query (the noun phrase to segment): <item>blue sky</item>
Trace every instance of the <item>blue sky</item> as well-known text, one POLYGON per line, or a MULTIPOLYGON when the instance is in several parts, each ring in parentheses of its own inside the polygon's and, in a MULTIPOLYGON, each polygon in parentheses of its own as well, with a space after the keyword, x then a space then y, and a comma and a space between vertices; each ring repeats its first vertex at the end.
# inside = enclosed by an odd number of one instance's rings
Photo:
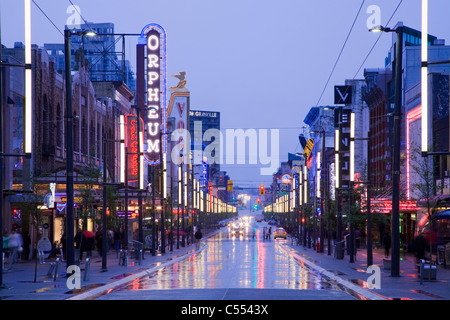
MULTIPOLYGON (((391 34, 384 34, 362 68, 357 72, 378 35, 368 32, 366 23, 371 14, 365 12, 370 5, 377 5, 380 9, 381 24, 386 24, 400 0, 341 0, 319 0, 315 1, 289 0, 268 1, 264 0, 132 0, 125 1, 111 0, 72 0, 73 4, 80 6, 82 16, 89 22, 114 22, 116 33, 139 33, 147 23, 158 23, 167 31, 168 75, 176 74, 180 71, 187 71, 187 87, 191 93, 191 109, 221 111, 221 128, 278 128, 280 135, 279 161, 286 161, 288 152, 294 153, 302 151, 297 138, 304 125, 303 121, 310 108, 317 105, 333 104, 333 85, 342 85, 346 79, 362 78, 364 68, 382 67, 391 42, 391 34), (338 63, 323 95, 319 98, 362 2, 362 8, 338 63)), ((2 43, 11 48, 15 41, 23 41, 23 1, 0 0, 2 43)), ((448 20, 450 0, 432 0, 429 9, 429 33, 450 42, 450 24, 448 20)), ((32 2, 32 42, 41 46, 45 43, 62 43, 64 38, 32 2)), ((261 176, 259 165, 231 165, 221 167, 228 172, 235 183, 269 184, 272 176, 261 176)), ((421 0, 404 0, 388 26, 394 26, 398 20, 410 27, 421 30, 421 0)), ((71 4, 69 0, 34 0, 61 31, 69 17, 67 9, 71 4)), ((134 64, 136 38, 127 38, 127 58, 134 64)), ((169 85, 175 84, 176 79, 170 78, 169 85)))

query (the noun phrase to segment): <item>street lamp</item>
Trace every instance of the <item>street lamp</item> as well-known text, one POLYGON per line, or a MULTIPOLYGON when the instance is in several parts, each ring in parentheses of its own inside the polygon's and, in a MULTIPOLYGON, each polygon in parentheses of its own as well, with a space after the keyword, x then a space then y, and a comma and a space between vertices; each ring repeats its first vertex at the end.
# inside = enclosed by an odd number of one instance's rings
POLYGON ((326 144, 325 146, 326 132, 323 127, 319 132, 314 130, 310 132, 321 134, 322 142, 322 152, 318 152, 317 165, 317 169, 318 173, 317 174, 318 178, 317 189, 318 198, 320 198, 320 208, 321 212, 320 217, 320 242, 319 251, 322 252, 324 251, 324 246, 325 230, 324 225, 325 221, 324 216, 325 212, 326 190, 325 177, 326 163, 325 165, 326 157, 326 144))
POLYGON ((392 169, 392 179, 393 183, 392 192, 392 216, 391 227, 392 237, 391 272, 391 276, 396 277, 400 275, 400 269, 399 220, 400 216, 399 209, 399 195, 400 173, 400 145, 401 123, 401 97, 402 75, 402 59, 403 37, 403 27, 401 26, 394 29, 378 26, 378 27, 368 30, 372 32, 393 32, 397 33, 397 43, 395 63, 395 96, 394 119, 393 146, 392 169))
POLYGON ((73 32, 69 29, 64 29, 64 52, 65 60, 66 108, 66 166, 67 164, 66 173, 66 193, 67 197, 66 210, 67 254, 67 266, 74 265, 74 224, 73 217, 74 195, 73 168, 73 122, 72 99, 72 89, 71 66, 70 37, 73 35, 78 36, 87 35, 92 36, 94 33, 90 31, 88 32, 83 31, 73 32))

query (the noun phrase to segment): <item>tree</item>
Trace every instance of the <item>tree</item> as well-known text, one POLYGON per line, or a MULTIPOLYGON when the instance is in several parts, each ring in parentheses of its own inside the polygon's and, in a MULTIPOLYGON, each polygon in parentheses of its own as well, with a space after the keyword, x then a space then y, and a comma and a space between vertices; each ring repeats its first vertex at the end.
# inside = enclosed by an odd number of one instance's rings
MULTIPOLYGON (((31 172, 29 179, 29 192, 24 193, 20 195, 19 194, 18 209, 22 211, 22 215, 27 217, 30 223, 34 228, 35 234, 38 236, 34 237, 33 250, 37 249, 37 245, 39 233, 39 228, 42 227, 44 214, 43 213, 43 206, 45 202, 45 198, 46 194, 50 191, 47 185, 38 183, 37 179, 46 175, 42 173, 39 177, 34 175, 31 172)), ((35 259, 35 269, 34 282, 36 282, 37 276, 37 259, 35 259)))
POLYGON ((81 179, 84 183, 82 188, 80 188, 80 193, 81 201, 79 204, 81 209, 82 229, 85 230, 87 229, 87 219, 90 217, 96 219, 93 216, 93 206, 97 204, 98 202, 95 196, 96 192, 93 185, 98 185, 99 180, 101 173, 99 167, 91 163, 89 166, 82 169, 82 177, 81 179))
MULTIPOLYGON (((422 157, 421 152, 417 149, 411 149, 410 154, 411 180, 412 181, 411 185, 414 189, 414 193, 413 196, 416 196, 418 200, 424 201, 426 205, 426 211, 430 225, 430 261, 431 261, 433 245, 432 237, 432 233, 434 229, 434 220, 432 214, 432 199, 440 190, 441 186, 436 185, 434 173, 434 160, 432 156, 428 156, 422 157)), ((429 274, 431 278, 431 272, 429 274)))

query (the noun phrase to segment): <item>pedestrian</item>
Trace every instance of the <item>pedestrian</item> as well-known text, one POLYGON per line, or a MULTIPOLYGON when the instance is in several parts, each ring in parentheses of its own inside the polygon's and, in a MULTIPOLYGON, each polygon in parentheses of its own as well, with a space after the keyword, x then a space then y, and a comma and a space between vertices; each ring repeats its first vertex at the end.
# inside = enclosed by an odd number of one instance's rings
POLYGON ((425 239, 423 232, 416 237, 415 236, 413 244, 414 246, 414 250, 416 254, 416 257, 418 263, 420 260, 425 258, 425 251, 427 246, 426 237, 425 239))
POLYGON ((383 238, 383 245, 385 252, 385 257, 387 257, 389 256, 389 252, 391 247, 391 237, 390 232, 391 231, 387 230, 384 235, 383 238))
POLYGON ((196 250, 199 250, 200 246, 200 242, 202 238, 202 234, 200 230, 200 228, 198 228, 195 234, 195 238, 196 250))
POLYGON ((85 242, 86 244, 86 238, 84 234, 80 231, 79 230, 75 236, 75 246, 78 251, 79 255, 79 261, 82 261, 83 257, 83 251, 84 251, 86 247, 85 242))
POLYGON ((26 231, 24 235, 23 244, 23 259, 25 260, 29 260, 30 251, 31 239, 28 231, 26 231))
POLYGON ((271 239, 271 235, 272 229, 273 228, 269 227, 268 234, 268 239, 270 240, 271 239))
MULTIPOLYGON (((9 263, 10 252, 9 245, 10 236, 9 233, 5 231, 3 234, 3 247, 2 249, 4 254, 4 258, 8 260, 9 263)), ((4 264, 6 264, 5 261, 4 264)))
MULTIPOLYGON (((104 242, 103 236, 103 232, 100 228, 100 230, 98 230, 96 235, 97 247, 98 251, 100 256, 102 256, 103 248, 103 240, 104 242)), ((107 240, 108 239, 104 240, 107 241, 107 240)))
POLYGON ((61 237, 61 238, 60 242, 62 247, 63 253, 63 255, 62 260, 67 259, 67 254, 66 256, 67 250, 67 240, 66 233, 64 232, 61 237))
POLYGON ((121 234, 119 229, 116 229, 114 233, 114 240, 113 238, 114 244, 114 246, 116 253, 117 258, 119 253, 121 242, 121 234))
POLYGON ((22 248, 23 243, 21 235, 14 230, 13 230, 11 234, 9 242, 10 254, 10 259, 9 264, 11 269, 12 265, 12 264, 16 263, 18 259, 18 255, 22 252, 23 248, 23 246, 22 248))
POLYGON ((266 239, 266 231, 267 227, 265 225, 263 228, 263 239, 266 239))
POLYGON ((109 229, 107 231, 108 244, 107 245, 107 252, 109 252, 113 243, 113 240, 114 234, 113 230, 109 229))

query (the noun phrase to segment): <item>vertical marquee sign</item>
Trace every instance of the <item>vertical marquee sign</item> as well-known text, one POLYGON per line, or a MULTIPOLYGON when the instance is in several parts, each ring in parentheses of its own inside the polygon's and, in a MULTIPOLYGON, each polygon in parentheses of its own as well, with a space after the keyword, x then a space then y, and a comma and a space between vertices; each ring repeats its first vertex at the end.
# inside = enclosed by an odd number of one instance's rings
POLYGON ((351 109, 335 108, 335 125, 338 129, 336 149, 338 153, 338 162, 336 163, 337 169, 336 175, 338 175, 336 178, 338 182, 337 188, 341 188, 346 189, 350 187, 350 178, 351 173, 350 169, 350 152, 351 130, 351 109))
MULTIPOLYGON (((128 182, 137 182, 139 178, 139 173, 143 171, 139 167, 139 155, 141 151, 139 144, 142 140, 142 136, 139 140, 138 124, 138 120, 137 115, 130 114, 125 116, 125 145, 128 151, 127 152, 128 170, 127 174, 128 182)), ((143 122, 141 118, 141 123, 140 128, 143 128, 143 122)))
POLYGON ((149 24, 142 29, 141 34, 137 48, 137 64, 138 68, 137 81, 137 107, 144 111, 142 115, 144 122, 144 149, 143 153, 145 161, 152 165, 156 165, 160 163, 162 158, 166 151, 166 142, 163 138, 166 127, 166 35, 164 29, 157 24, 149 24))

